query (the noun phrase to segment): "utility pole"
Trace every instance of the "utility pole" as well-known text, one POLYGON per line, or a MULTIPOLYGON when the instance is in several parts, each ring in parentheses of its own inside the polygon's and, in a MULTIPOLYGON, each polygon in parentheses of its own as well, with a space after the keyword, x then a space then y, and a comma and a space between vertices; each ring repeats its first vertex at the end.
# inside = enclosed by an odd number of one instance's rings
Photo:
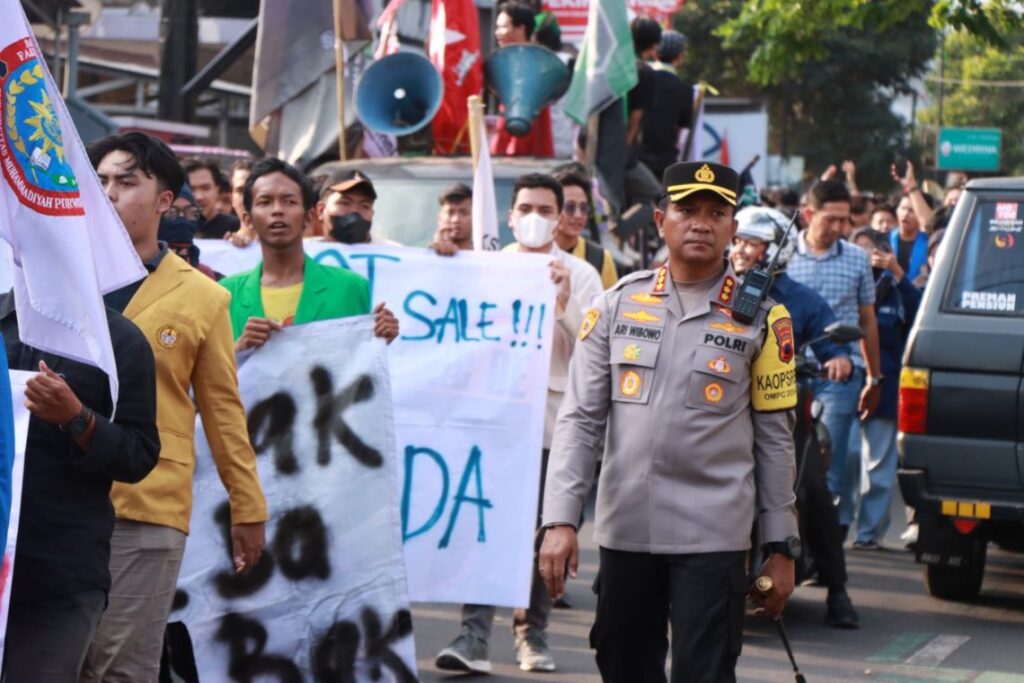
POLYGON ((198 32, 197 0, 163 0, 161 22, 161 34, 163 42, 161 57, 159 83, 158 118, 186 122, 194 119, 196 98, 193 94, 182 96, 182 88, 195 76, 197 68, 198 32))

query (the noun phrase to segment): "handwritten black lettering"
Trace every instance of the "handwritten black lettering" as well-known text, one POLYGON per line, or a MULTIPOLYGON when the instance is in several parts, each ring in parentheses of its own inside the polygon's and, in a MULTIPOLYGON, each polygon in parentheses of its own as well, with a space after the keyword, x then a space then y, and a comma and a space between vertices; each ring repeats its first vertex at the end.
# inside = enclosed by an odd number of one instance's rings
POLYGON ((297 410, 294 399, 286 392, 278 392, 258 404, 248 413, 247 425, 252 445, 256 453, 260 454, 273 447, 275 467, 281 474, 295 474, 298 470, 298 463, 294 453, 292 432, 297 410), (262 441, 258 438, 267 422, 262 441))
POLYGON ((306 505, 290 510, 283 514, 277 524, 273 546, 275 555, 282 574, 293 581, 311 577, 326 579, 331 573, 327 549, 327 533, 319 512, 314 507, 306 505))
POLYGON ((342 416, 345 410, 352 405, 372 399, 375 391, 372 378, 365 374, 358 377, 346 388, 337 395, 333 394, 333 378, 325 368, 318 366, 311 371, 311 379, 317 399, 317 409, 313 424, 318 438, 317 463, 324 466, 330 462, 330 434, 333 433, 338 442, 348 450, 359 462, 368 467, 377 468, 383 466, 383 457, 381 453, 361 440, 344 420, 342 416))
POLYGON ((216 639, 227 644, 229 652, 228 675, 239 683, 251 683, 256 680, 267 681, 269 677, 275 679, 280 683, 302 683, 302 675, 296 664, 283 656, 263 655, 268 636, 266 628, 259 622, 235 613, 227 613, 221 620, 216 639))

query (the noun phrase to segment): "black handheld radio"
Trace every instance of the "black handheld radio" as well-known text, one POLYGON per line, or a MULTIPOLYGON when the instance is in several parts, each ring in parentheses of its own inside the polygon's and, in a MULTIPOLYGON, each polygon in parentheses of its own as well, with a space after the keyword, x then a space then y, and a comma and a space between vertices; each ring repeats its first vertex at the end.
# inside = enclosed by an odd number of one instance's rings
POLYGON ((752 269, 746 274, 732 305, 732 316, 734 320, 743 324, 752 324, 761 305, 766 299, 775 275, 775 270, 782 247, 798 217, 795 212, 790 222, 778 243, 779 247, 769 264, 764 268, 759 266, 752 269))

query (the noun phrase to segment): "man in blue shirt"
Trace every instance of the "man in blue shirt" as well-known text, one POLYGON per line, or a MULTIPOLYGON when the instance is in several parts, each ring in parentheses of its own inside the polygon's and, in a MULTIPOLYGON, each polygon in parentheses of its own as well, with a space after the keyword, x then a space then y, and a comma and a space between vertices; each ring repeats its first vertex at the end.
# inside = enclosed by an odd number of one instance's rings
POLYGON ((847 462, 850 433, 859 416, 864 420, 875 410, 879 402, 882 377, 879 355, 878 332, 875 310, 875 284, 868 256, 861 248, 840 239, 845 227, 850 224, 851 194, 844 183, 836 181, 823 181, 812 187, 808 195, 809 202, 802 215, 808 227, 798 234, 796 250, 788 264, 789 276, 819 293, 828 303, 841 323, 859 326, 864 336, 852 353, 853 370, 847 381, 823 380, 816 383, 814 393, 824 407, 822 419, 831 436, 833 457, 828 474, 829 489, 839 500, 839 521, 845 528, 851 524, 854 514, 854 505, 847 462))

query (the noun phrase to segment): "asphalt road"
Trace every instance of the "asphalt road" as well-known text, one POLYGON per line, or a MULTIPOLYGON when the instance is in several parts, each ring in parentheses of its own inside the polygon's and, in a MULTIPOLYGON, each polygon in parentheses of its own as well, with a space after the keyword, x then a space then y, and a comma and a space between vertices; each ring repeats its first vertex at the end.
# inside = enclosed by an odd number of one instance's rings
MULTIPOLYGON (((825 588, 799 587, 787 607, 784 622, 800 668, 809 683, 854 680, 900 683, 1024 683, 1024 557, 990 547, 988 567, 980 599, 971 605, 945 602, 927 596, 923 585, 921 568, 914 563, 912 554, 903 550, 898 538, 904 527, 894 523, 884 545, 889 549, 877 551, 846 551, 850 576, 849 591, 862 620, 859 631, 834 630, 823 625, 825 588)), ((494 670, 491 675, 452 675, 435 669, 434 656, 459 632, 459 611, 457 605, 417 604, 413 610, 417 652, 423 682, 458 680, 500 683, 525 681, 589 683, 601 681, 587 640, 596 599, 589 589, 597 569, 597 552, 588 529, 584 529, 580 576, 570 586, 574 609, 554 611, 548 635, 559 670, 548 674, 520 672, 513 658, 510 610, 500 610, 489 649, 494 670)), ((795 679, 776 631, 765 619, 748 615, 743 653, 738 663, 738 680, 753 682, 791 682, 795 679)), ((903 520, 901 504, 897 499, 893 506, 894 520, 903 520)))

